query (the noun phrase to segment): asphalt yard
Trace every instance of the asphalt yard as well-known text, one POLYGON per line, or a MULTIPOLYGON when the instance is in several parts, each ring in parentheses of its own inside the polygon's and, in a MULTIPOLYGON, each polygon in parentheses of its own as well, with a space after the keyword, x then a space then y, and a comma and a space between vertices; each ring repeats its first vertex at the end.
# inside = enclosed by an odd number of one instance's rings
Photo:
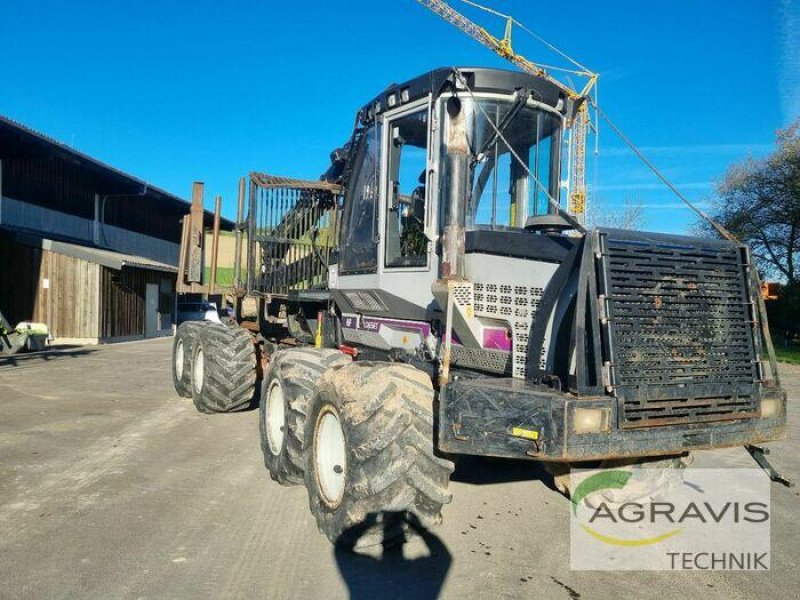
MULTIPOLYGON (((18 356, 0 361, 0 597, 7 598, 470 598, 746 598, 796 598, 800 593, 800 498, 798 490, 772 485, 772 559, 770 572, 581 572, 569 570, 569 503, 552 488, 548 478, 536 463, 473 459, 461 461, 452 481, 453 502, 444 509, 444 524, 403 547, 359 556, 336 550, 317 530, 303 487, 283 488, 269 479, 260 453, 257 412, 210 416, 197 413, 191 402, 174 394, 170 374, 171 339, 156 340, 18 356)), ((772 463, 789 478, 800 480, 797 401, 800 394, 800 366, 783 366, 782 375, 791 400, 789 439, 773 445, 772 463)), ((693 467, 756 467, 744 448, 697 453, 693 467)))

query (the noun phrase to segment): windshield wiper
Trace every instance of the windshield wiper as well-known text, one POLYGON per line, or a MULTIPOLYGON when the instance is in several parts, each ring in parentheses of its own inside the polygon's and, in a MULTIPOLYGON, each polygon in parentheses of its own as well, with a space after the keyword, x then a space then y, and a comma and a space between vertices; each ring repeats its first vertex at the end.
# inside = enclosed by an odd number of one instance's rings
POLYGON ((527 103, 532 93, 530 89, 526 88, 522 88, 516 92, 516 97, 511 107, 492 133, 483 144, 478 152, 472 154, 472 158, 473 166, 478 162, 483 154, 496 143, 498 136, 502 134, 510 123, 527 103))

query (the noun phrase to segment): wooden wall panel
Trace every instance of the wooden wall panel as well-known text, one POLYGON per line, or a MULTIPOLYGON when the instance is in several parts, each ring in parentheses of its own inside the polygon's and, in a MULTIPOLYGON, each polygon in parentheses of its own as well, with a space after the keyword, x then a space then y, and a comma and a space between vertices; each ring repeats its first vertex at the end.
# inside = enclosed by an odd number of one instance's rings
POLYGON ((145 305, 146 283, 160 285, 161 279, 171 279, 174 283, 175 275, 156 271, 124 267, 120 272, 101 266, 101 280, 100 303, 101 323, 100 338, 139 336, 145 335, 145 305))
POLYGON ((147 283, 159 285, 164 278, 171 281, 170 293, 160 295, 159 312, 171 313, 174 302, 175 274, 125 267, 119 271, 84 260, 6 240, 0 238, 0 309, 13 325, 20 321, 31 320, 47 323, 54 337, 90 339, 143 336, 145 332, 145 292, 147 283), (43 287, 46 279, 49 287, 43 287))
POLYGON ((0 240, 0 308, 13 325, 20 321, 31 320, 47 323, 55 338, 97 338, 99 333, 97 314, 99 287, 99 266, 94 263, 6 240, 0 240), (46 279, 48 284, 47 288, 43 285, 46 279))
POLYGON ((42 266, 36 305, 35 318, 48 324, 55 337, 68 338, 97 338, 99 334, 99 325, 97 321, 97 309, 99 294, 99 266, 88 261, 48 251, 42 251, 42 266), (44 279, 48 280, 48 287, 44 288, 44 279))

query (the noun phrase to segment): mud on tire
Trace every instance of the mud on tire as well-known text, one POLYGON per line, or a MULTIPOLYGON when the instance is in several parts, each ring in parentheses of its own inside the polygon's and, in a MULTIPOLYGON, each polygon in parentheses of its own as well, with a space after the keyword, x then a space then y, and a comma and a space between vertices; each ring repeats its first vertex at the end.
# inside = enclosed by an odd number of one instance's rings
POLYGON ((251 336, 245 329, 229 327, 213 323, 205 323, 199 330, 195 340, 192 355, 192 399, 198 411, 205 413, 231 412, 244 410, 252 406, 254 399, 256 379, 256 355, 251 336))
POLYGON ((261 444, 265 465, 273 480, 283 485, 303 484, 304 480, 304 468, 303 447, 305 421, 312 394, 319 379, 329 369, 351 364, 351 358, 338 350, 328 349, 300 348, 281 350, 273 354, 261 386, 259 410, 259 425, 261 444))
POLYGON ((333 543, 352 548, 363 547, 402 538, 410 522, 419 522, 424 528, 440 523, 442 506, 450 502, 449 479, 454 467, 453 463, 436 455, 434 448, 434 394, 429 375, 408 365, 359 362, 324 375, 318 384, 310 404, 305 431, 305 479, 311 509, 321 530, 333 543), (341 430, 343 451, 337 452, 339 433, 329 434, 341 430), (338 456, 344 464, 332 464, 338 456))
POLYGON ((203 323, 195 321, 187 321, 178 326, 174 337, 172 355, 172 372, 174 388, 180 397, 192 398, 191 377, 192 354, 194 342, 199 330, 203 323))

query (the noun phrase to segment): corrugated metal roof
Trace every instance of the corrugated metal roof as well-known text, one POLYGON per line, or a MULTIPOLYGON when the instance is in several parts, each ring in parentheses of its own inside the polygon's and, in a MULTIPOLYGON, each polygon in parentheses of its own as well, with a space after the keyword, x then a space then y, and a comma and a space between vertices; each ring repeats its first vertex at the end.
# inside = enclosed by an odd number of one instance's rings
POLYGON ((144 257, 88 246, 43 238, 26 234, 17 234, 13 236, 17 241, 26 245, 37 247, 60 254, 84 260, 105 266, 119 271, 124 267, 138 268, 173 273, 177 273, 177 267, 144 257))

